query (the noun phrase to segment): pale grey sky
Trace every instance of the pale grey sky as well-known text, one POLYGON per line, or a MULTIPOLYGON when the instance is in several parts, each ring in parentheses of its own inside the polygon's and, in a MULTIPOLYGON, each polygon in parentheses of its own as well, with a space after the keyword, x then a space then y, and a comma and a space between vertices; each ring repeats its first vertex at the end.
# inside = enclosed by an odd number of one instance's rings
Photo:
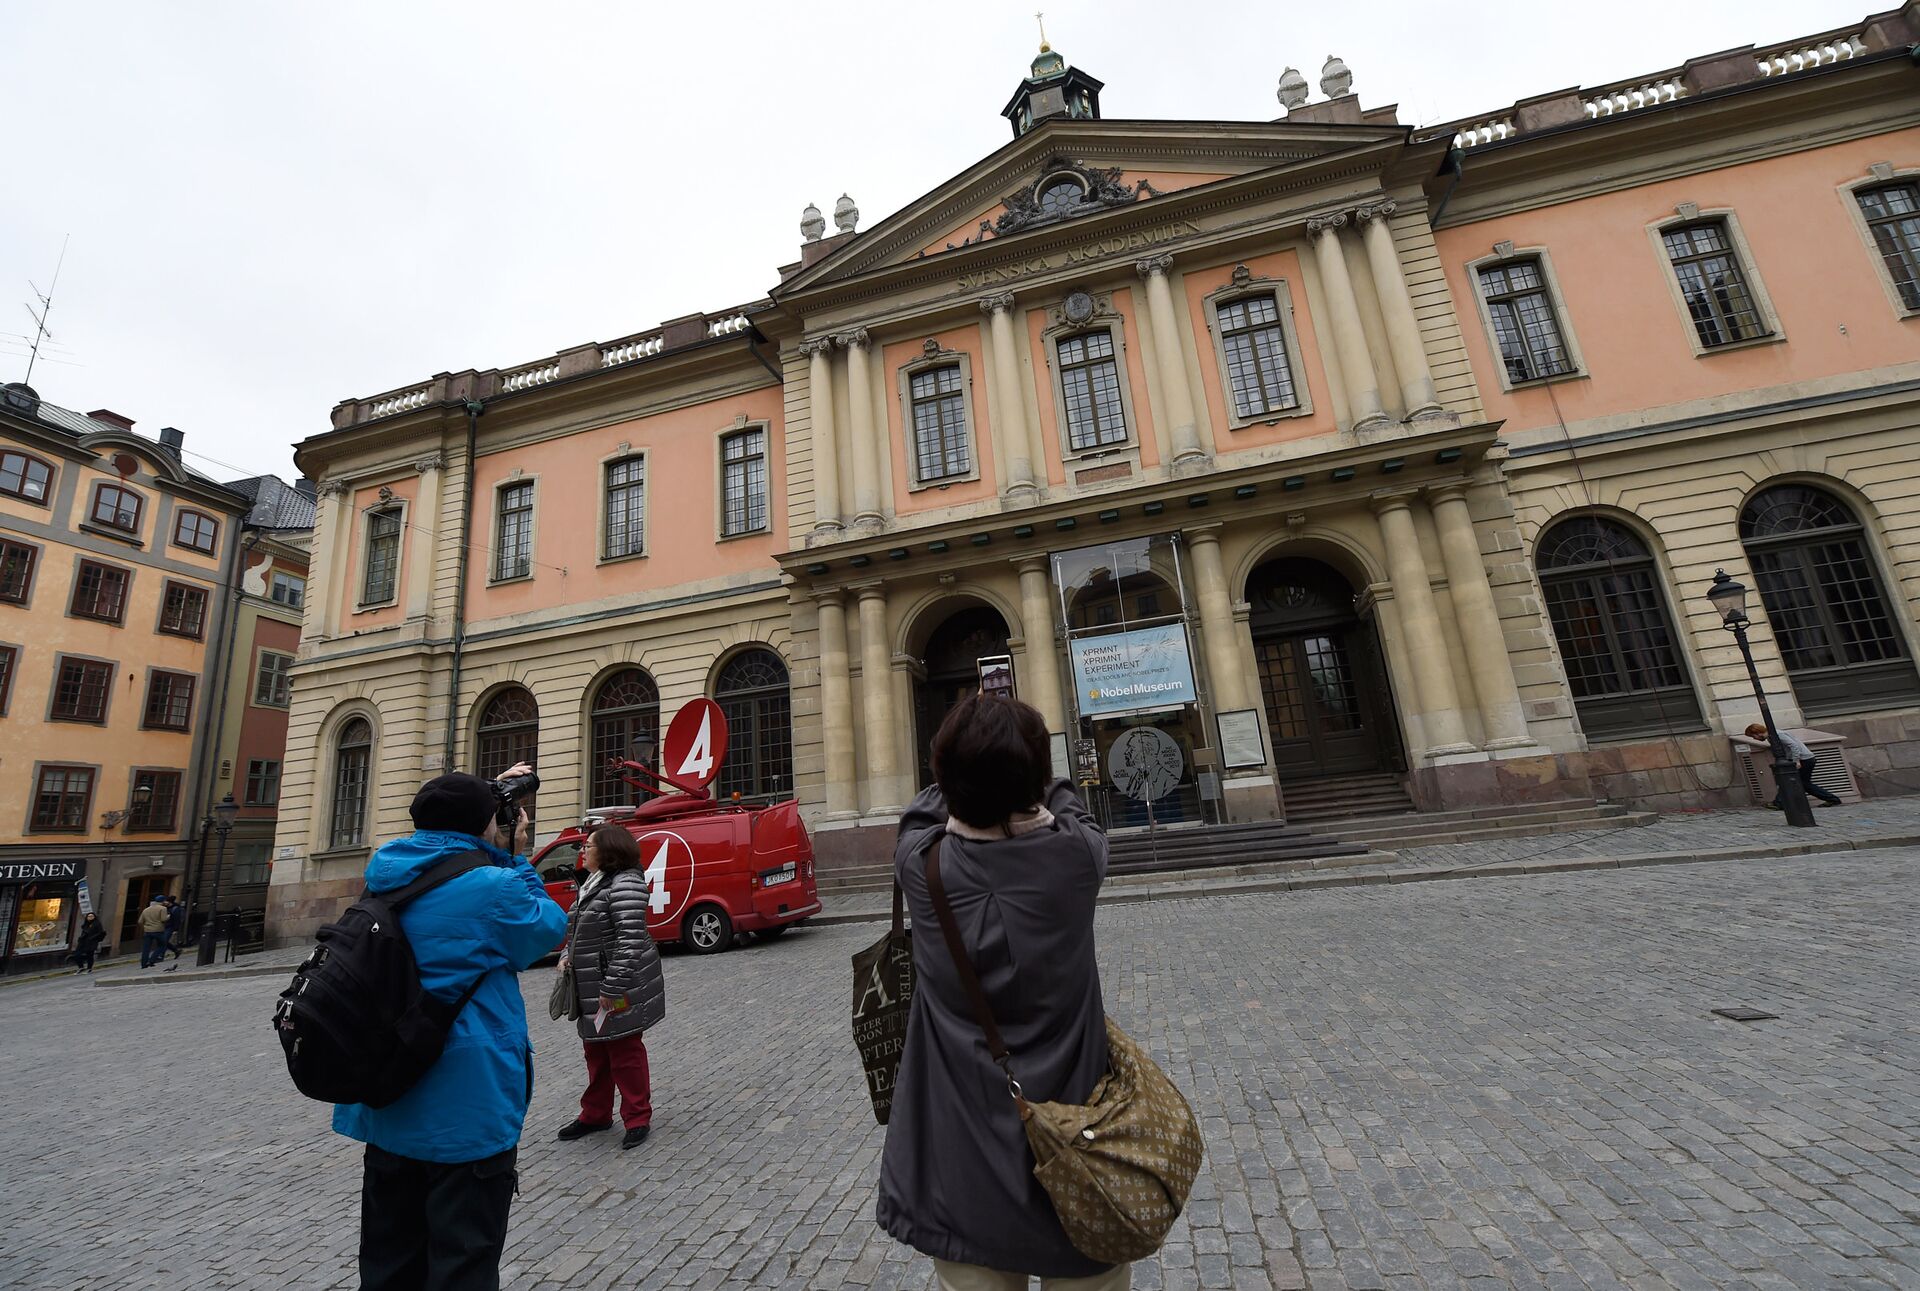
POLYGON ((290 443, 326 429, 333 404, 462 368, 504 366, 762 296, 798 249, 801 207, 852 194, 866 227, 1010 139, 999 113, 1037 48, 1032 7, 1046 3, 1048 37, 1071 62, 1104 81, 1103 113, 1112 118, 1273 119, 1277 76, 1291 63, 1314 81, 1328 52, 1346 59, 1365 105, 1398 102, 1405 122, 1443 121, 1565 86, 1602 84, 1739 44, 1772 42, 1839 26, 1874 11, 1853 0, 1615 0, 1600 6, 1505 0, 1446 5, 1423 0, 1290 4, 1259 0, 1033 0, 1033 4, 700 3, 341 0, 299 4, 236 0, 0 0, 0 133, 6 152, 0 214, 0 381, 22 378, 30 280, 46 289, 64 235, 72 235, 50 322, 60 347, 45 352, 32 382, 45 399, 84 411, 105 406, 133 418, 145 434, 175 424, 209 474, 292 473, 290 443))

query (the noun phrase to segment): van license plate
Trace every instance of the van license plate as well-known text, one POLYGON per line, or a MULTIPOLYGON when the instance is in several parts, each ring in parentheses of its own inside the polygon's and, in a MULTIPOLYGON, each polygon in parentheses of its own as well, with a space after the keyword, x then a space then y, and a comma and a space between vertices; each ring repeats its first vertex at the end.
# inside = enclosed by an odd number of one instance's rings
POLYGON ((762 887, 770 887, 793 881, 797 876, 796 864, 791 862, 783 866, 770 870, 761 872, 760 879, 762 887))

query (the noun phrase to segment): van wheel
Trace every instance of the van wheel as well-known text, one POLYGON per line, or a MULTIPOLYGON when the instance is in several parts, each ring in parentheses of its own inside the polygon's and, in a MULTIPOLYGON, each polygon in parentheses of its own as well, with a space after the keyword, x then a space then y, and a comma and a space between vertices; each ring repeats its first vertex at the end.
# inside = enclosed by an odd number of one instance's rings
POLYGON ((719 953, 729 947, 733 938, 732 923, 726 911, 716 905, 706 904, 695 908, 686 918, 683 927, 683 937, 690 949, 699 954, 719 953))

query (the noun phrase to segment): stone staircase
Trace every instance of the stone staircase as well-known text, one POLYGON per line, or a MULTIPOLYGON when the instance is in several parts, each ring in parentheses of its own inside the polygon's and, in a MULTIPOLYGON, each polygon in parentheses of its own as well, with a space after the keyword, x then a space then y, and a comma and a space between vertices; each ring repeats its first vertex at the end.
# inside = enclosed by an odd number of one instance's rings
POLYGON ((1285 783, 1281 790, 1285 815, 1290 823, 1316 826, 1322 822, 1347 818, 1415 812, 1415 806, 1399 777, 1391 774, 1326 777, 1285 783))

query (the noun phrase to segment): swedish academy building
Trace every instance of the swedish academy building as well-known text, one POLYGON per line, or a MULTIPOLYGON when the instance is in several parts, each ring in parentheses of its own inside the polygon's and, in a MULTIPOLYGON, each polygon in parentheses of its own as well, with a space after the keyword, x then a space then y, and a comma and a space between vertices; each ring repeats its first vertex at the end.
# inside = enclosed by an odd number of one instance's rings
POLYGON ((1281 77, 1277 121, 1127 121, 1102 114, 1103 83, 1044 46, 1006 104, 1007 144, 864 229, 851 199, 803 212, 799 253, 764 298, 504 369, 458 371, 334 408, 331 428, 297 447, 320 501, 269 900, 274 937, 302 937, 357 891, 368 848, 405 830, 412 791, 444 766, 495 774, 523 758, 539 767, 541 836, 630 798, 607 764, 697 695, 717 700, 732 729, 720 794, 801 801, 826 887, 886 860, 899 810, 930 777, 928 744, 945 711, 977 687, 1010 689, 1045 715, 1060 773, 1076 779, 1108 827, 1310 854, 1384 812, 1459 821, 1749 804, 1772 789, 1742 731, 1758 711, 1745 664, 1706 593, 1718 568, 1748 586, 1755 659, 1776 718, 1818 748, 1821 774, 1848 798, 1910 792, 1920 771, 1915 598, 1920 589, 1920 5, 1775 47, 1737 46, 1613 85, 1555 91, 1430 129, 1364 103, 1342 61, 1281 77))

